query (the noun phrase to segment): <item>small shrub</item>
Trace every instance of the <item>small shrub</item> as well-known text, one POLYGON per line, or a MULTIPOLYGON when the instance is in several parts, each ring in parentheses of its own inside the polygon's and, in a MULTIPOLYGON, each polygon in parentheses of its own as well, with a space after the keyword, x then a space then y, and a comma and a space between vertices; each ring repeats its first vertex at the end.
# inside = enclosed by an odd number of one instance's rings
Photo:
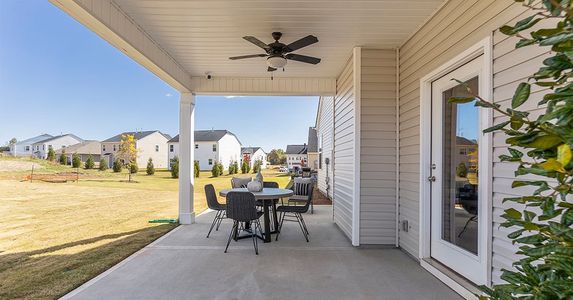
POLYGON ((250 169, 250 165, 248 161, 247 160, 243 160, 241 167, 241 172, 242 174, 246 174, 249 173, 250 169))
POLYGON ((257 159, 254 163, 253 168, 253 173, 258 173, 261 169, 262 161, 258 160, 257 159))
POLYGON ((171 161, 171 174, 172 178, 178 178, 179 176, 179 161, 178 157, 174 157, 171 161))
POLYGON ((99 164, 99 170, 102 171, 106 171, 108 169, 108 165, 106 160, 103 158, 101 158, 99 164))
POLYGON ((62 150, 62 152, 59 157, 59 160, 60 164, 65 165, 69 164, 68 163, 68 161, 65 151, 66 150, 62 150))
POLYGON ((49 149, 47 155, 47 160, 50 161, 54 161, 55 159, 55 152, 52 147, 49 147, 49 149))
POLYGON ((199 161, 195 160, 194 163, 194 177, 197 178, 200 176, 200 170, 199 161))
POLYGON ((239 166, 237 161, 234 161, 233 164, 234 170, 234 174, 238 174, 239 170, 239 166))
POLYGON ((131 162, 130 164, 129 162, 129 166, 128 164, 130 174, 135 174, 137 173, 139 169, 137 163, 135 162, 131 162))
POLYGON ((146 171, 147 175, 154 175, 155 171, 154 165, 152 159, 153 158, 149 158, 148 162, 147 163, 146 171))
POLYGON ((211 172, 213 177, 218 177, 221 173, 219 163, 214 163, 211 172))
POLYGON ((120 160, 119 159, 115 159, 112 166, 113 172, 118 173, 122 172, 123 166, 120 160))
POLYGON ((95 163, 91 154, 89 154, 87 159, 84 165, 85 169, 93 169, 95 165, 95 163))
POLYGON ((79 168, 81 165, 81 158, 79 154, 75 153, 72 156, 72 167, 75 168, 79 168))

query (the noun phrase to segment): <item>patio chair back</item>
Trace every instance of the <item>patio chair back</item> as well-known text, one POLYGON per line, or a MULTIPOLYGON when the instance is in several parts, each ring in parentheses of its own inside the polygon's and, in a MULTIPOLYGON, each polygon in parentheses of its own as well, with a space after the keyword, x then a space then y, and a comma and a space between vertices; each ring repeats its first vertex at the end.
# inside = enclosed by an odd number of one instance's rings
POLYGON ((294 185, 293 183, 292 190, 293 190, 295 195, 307 196, 312 194, 312 189, 308 189, 313 187, 313 183, 312 179, 308 178, 295 178, 294 181, 294 185))
POLYGON ((279 188, 279 184, 276 182, 263 182, 263 187, 266 188, 279 188))
POLYGON ((210 209, 216 210, 220 210, 224 209, 224 206, 218 202, 218 201, 214 186, 212 184, 208 184, 204 186, 205 191, 207 204, 210 209))
POLYGON ((248 192, 229 192, 227 195, 227 202, 226 209, 227 217, 234 220, 242 222, 246 222, 258 219, 257 209, 255 205, 256 201, 255 197, 252 193, 248 192))
POLYGON ((233 177, 231 180, 231 184, 232 188, 246 188, 248 183, 252 180, 251 178, 233 177))

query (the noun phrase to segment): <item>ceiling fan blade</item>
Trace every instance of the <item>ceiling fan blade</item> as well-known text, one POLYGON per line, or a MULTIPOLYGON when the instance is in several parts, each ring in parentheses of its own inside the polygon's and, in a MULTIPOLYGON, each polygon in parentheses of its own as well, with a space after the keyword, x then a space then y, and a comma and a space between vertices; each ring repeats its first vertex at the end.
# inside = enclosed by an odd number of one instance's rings
POLYGON ((267 71, 270 72, 276 71, 277 69, 272 67, 268 67, 267 71))
POLYGON ((318 42, 318 38, 312 35, 309 35, 289 44, 285 47, 285 49, 284 53, 292 52, 299 49, 310 45, 318 42))
POLYGON ((302 55, 294 54, 288 54, 284 56, 286 57, 284 58, 288 59, 303 62, 305 63, 316 64, 320 63, 321 59, 319 58, 302 55))
POLYGON ((255 37, 251 36, 244 36, 243 39, 244 39, 265 50, 266 51, 270 49, 270 47, 266 44, 255 37))
POLYGON ((261 57, 265 57, 269 55, 265 54, 255 54, 253 55, 245 55, 241 56, 229 57, 229 59, 234 60, 250 58, 261 57))

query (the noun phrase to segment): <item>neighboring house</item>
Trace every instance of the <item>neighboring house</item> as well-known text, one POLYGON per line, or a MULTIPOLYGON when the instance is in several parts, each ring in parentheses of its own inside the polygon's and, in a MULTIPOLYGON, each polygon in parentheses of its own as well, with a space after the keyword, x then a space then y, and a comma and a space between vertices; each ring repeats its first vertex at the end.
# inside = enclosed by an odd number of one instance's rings
POLYGON ((308 159, 307 152, 307 145, 305 144, 303 145, 287 145, 285 153, 287 160, 287 166, 290 170, 294 167, 306 167, 308 159))
POLYGON ((34 143, 38 143, 44 140, 46 140, 53 137, 52 135, 47 134, 43 134, 38 136, 21 141, 18 142, 14 144, 10 145, 9 155, 14 156, 32 156, 33 154, 33 145, 34 143))
MULTIPOLYGON (((231 161, 236 161, 241 164, 241 144, 237 137, 231 132, 227 130, 199 130, 194 133, 195 146, 194 144, 194 160, 199 161, 200 170, 211 170, 215 162, 221 162, 225 170, 228 168, 231 161)), ((168 145, 169 149, 169 159, 179 155, 179 134, 169 141, 168 145)))
POLYGON ((249 161, 250 167, 252 168, 254 164, 255 161, 260 160, 262 163, 261 167, 263 169, 267 168, 268 163, 267 158, 267 153, 260 147, 243 147, 241 150, 242 160, 245 161, 249 161))
POLYGON ((308 134, 307 153, 307 166, 311 168, 311 170, 318 170, 319 168, 319 155, 318 146, 317 131, 315 127, 310 127, 309 130, 308 134))
POLYGON ((317 178, 318 189, 329 198, 332 199, 333 195, 332 181, 334 173, 333 172, 333 123, 332 125, 334 97, 320 97, 315 126, 317 133, 317 137, 319 157, 319 164, 317 178))
POLYGON ((56 150, 55 151, 57 159, 63 150, 68 158, 69 165, 72 161, 72 157, 75 153, 79 155, 83 164, 88 158, 90 154, 95 162, 98 163, 100 160, 101 151, 100 150, 101 145, 99 141, 91 140, 86 140, 79 143, 56 150))
POLYGON ((109 166, 111 167, 115 158, 118 154, 122 137, 124 135, 132 135, 136 138, 137 160, 137 164, 139 168, 145 168, 150 157, 152 158, 155 168, 168 168, 168 159, 167 142, 172 137, 157 130, 153 131, 124 132, 105 140, 101 142, 101 154, 106 160, 109 166))
POLYGON ((50 148, 52 148, 54 151, 59 150, 68 146, 77 144, 83 142, 84 140, 72 134, 64 134, 62 135, 56 136, 43 140, 36 142, 32 145, 33 156, 37 158, 43 159, 47 159, 47 155, 50 148))

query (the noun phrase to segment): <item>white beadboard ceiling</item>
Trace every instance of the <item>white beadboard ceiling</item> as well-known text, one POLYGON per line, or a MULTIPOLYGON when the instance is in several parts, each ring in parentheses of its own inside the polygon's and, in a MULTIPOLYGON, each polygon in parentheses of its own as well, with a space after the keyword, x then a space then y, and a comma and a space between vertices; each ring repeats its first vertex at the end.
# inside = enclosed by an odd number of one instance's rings
POLYGON ((319 43, 298 50, 293 53, 319 57, 323 60, 317 66, 289 60, 284 72, 280 71, 275 72, 277 77, 337 77, 350 56, 354 46, 374 48, 396 48, 402 43, 438 9, 444 0, 416 0, 412 1, 394 0, 235 0, 114 0, 117 5, 145 31, 192 76, 202 76, 209 71, 213 76, 260 77, 269 76, 264 57, 234 61, 228 60, 229 56, 265 53, 261 49, 241 38, 251 34, 266 43, 272 42, 271 32, 278 31, 284 33, 281 42, 287 44, 310 34, 318 37, 319 43))

